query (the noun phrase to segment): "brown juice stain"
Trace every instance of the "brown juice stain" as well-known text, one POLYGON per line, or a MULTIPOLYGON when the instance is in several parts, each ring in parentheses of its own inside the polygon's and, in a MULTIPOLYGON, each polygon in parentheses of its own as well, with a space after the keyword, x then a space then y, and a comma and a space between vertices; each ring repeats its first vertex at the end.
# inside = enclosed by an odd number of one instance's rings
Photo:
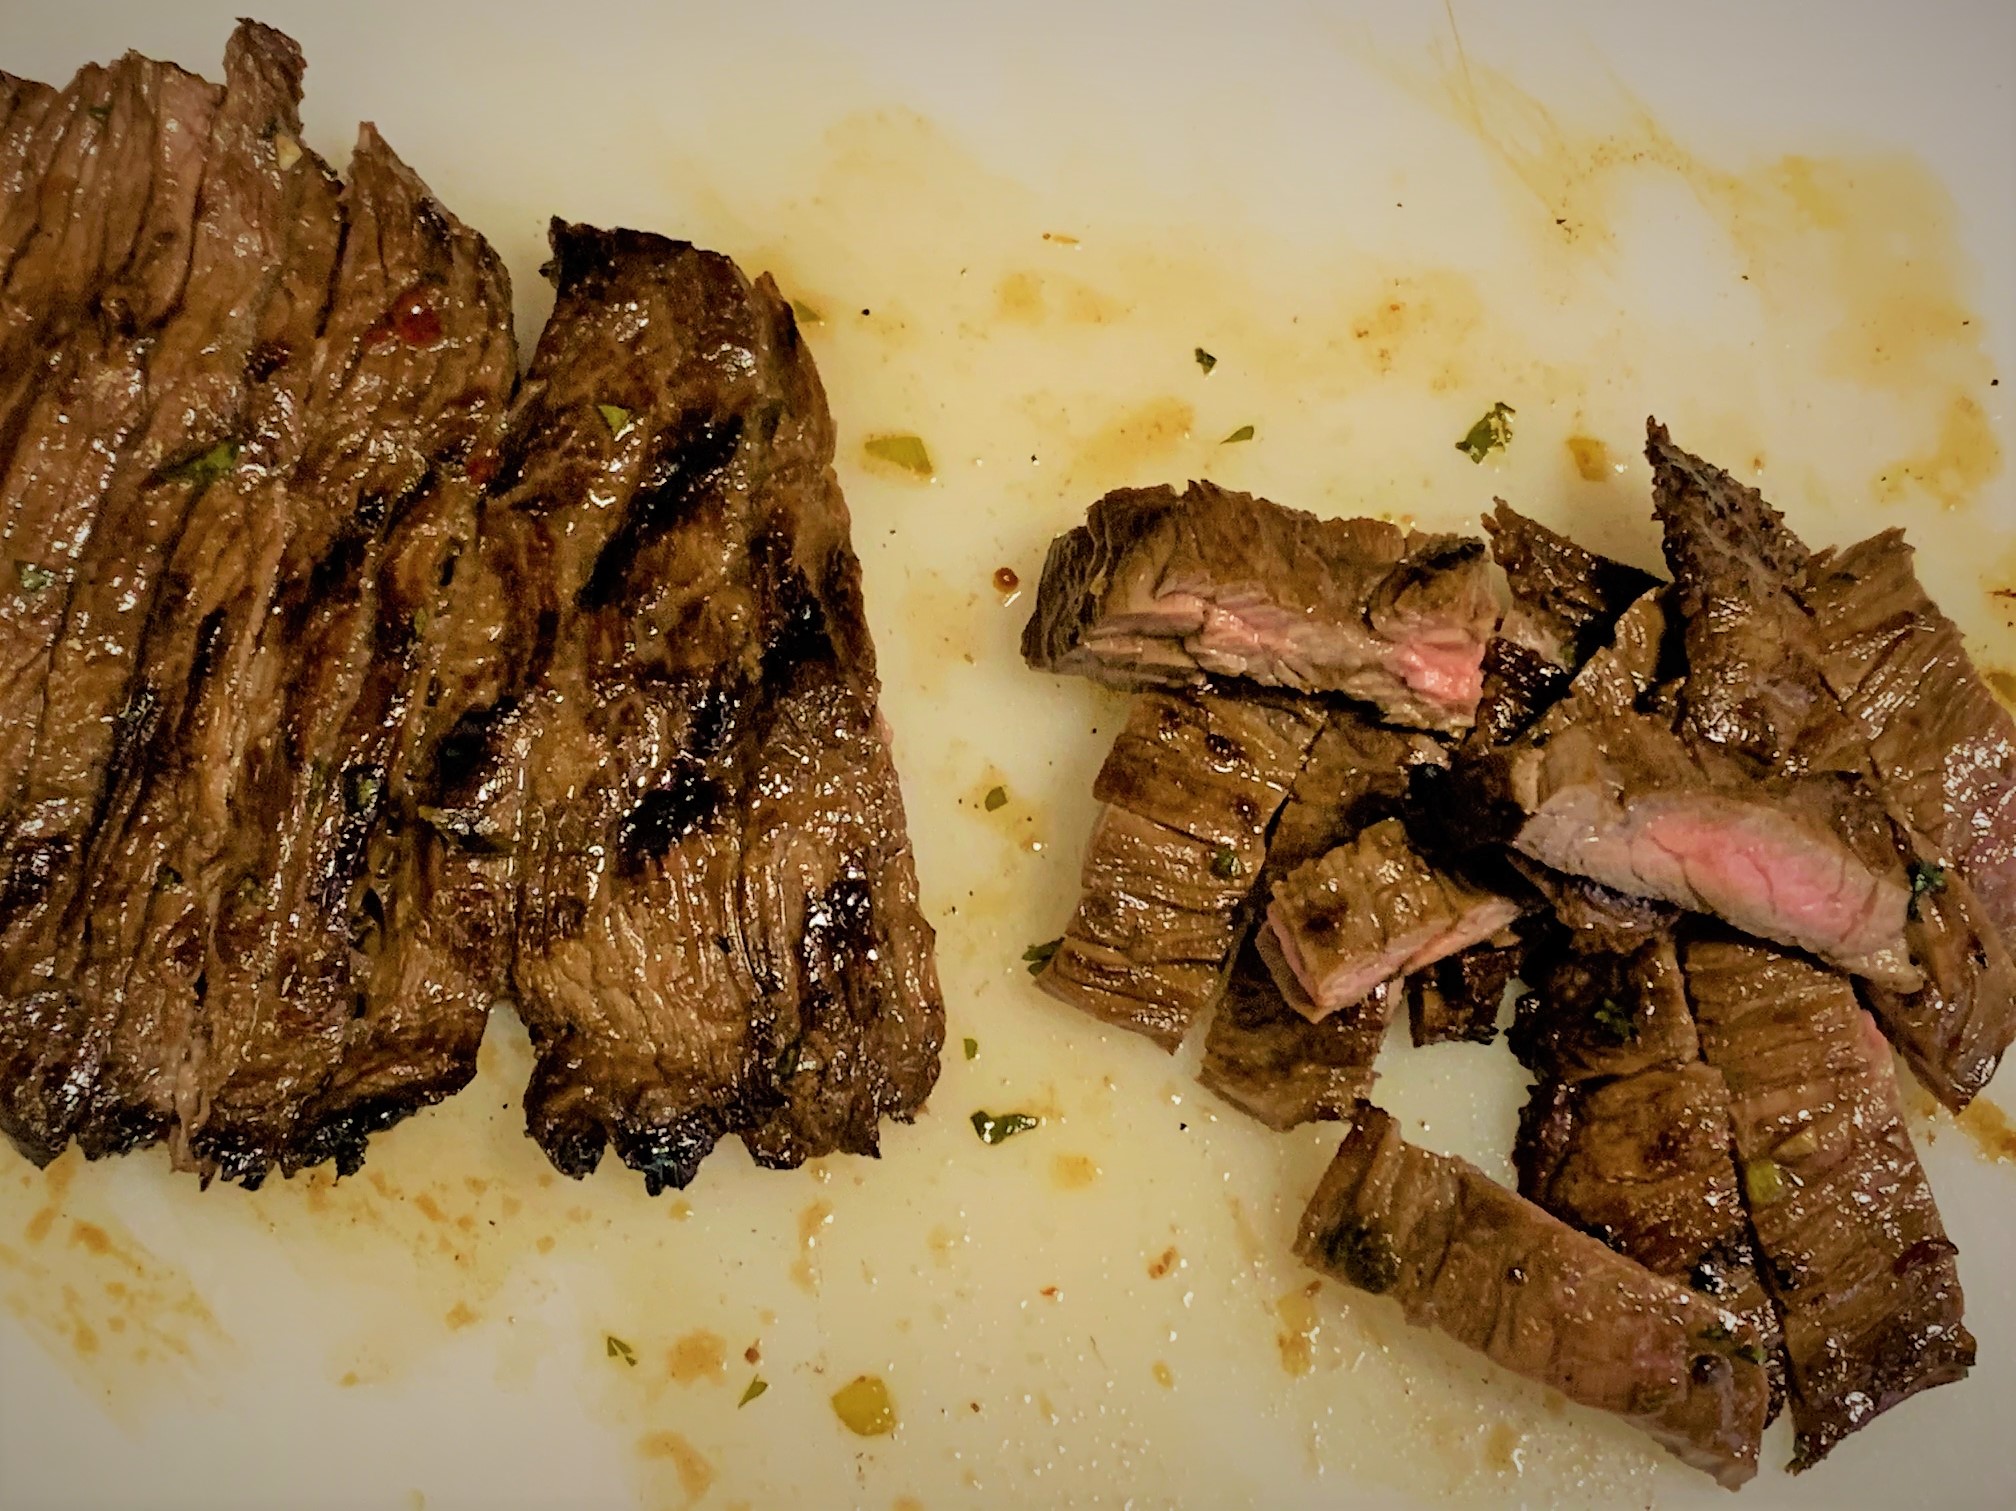
MULTIPOLYGON (((676 1479, 682 1499, 677 1504, 692 1506, 705 1496, 715 1481, 717 1472, 713 1463, 680 1434, 667 1430, 645 1433, 637 1440, 636 1454, 648 1466, 669 1465, 676 1479)), ((648 1497, 655 1504, 674 1504, 662 1491, 648 1497)))
POLYGON ((1998 1163, 2016 1163, 2016 1126, 2001 1108, 1992 1103, 1977 1099, 1968 1105, 1955 1121, 1962 1132, 1968 1136, 1982 1156, 1998 1163))
POLYGON ((1493 1425, 1487 1434, 1484 1447, 1484 1457, 1487 1467, 1501 1474, 1517 1475, 1522 1469, 1521 1457, 1522 1435, 1508 1424, 1502 1422, 1493 1425))
POLYGON ((668 1355, 668 1373, 674 1382, 687 1385, 704 1379, 719 1383, 726 1380, 727 1342, 718 1334, 702 1329, 685 1334, 673 1344, 668 1355))
MULTIPOLYGON (((1501 168, 1530 194, 1539 213, 1526 221, 1565 289, 1595 269, 1614 271, 1625 258, 1631 196, 1649 185, 1682 187, 1716 230, 1771 345, 1807 356, 1830 402, 1829 429, 1840 435, 1865 434, 1896 449, 1876 456, 1857 482, 1880 503, 1893 506, 1922 500, 1952 510, 1976 504, 2004 468, 2003 447, 1981 406, 1997 373, 1966 291, 1971 275, 1960 247, 1953 196, 1921 160, 1902 153, 1787 153, 1734 168, 1709 161, 1677 140, 1644 105, 1618 87, 1606 111, 1573 121, 1466 51, 1454 36, 1430 71, 1368 59, 1469 132, 1501 168)), ((1703 395, 1654 396, 1664 413, 1699 405, 1703 395)), ((1742 423, 1724 409, 1719 427, 1734 431, 1742 423)))
POLYGON ((1600 439, 1583 435, 1570 435, 1565 443, 1578 476, 1586 482, 1601 482, 1609 480, 1616 469, 1608 446, 1600 439))
POLYGON ((148 1404, 171 1397, 210 1397, 221 1375, 235 1365, 238 1351, 186 1271, 150 1249, 114 1212, 89 1173, 80 1181, 81 1155, 67 1153, 42 1172, 0 1149, 0 1303, 75 1382, 123 1425, 137 1426, 148 1404))
POLYGON ((1079 1154, 1061 1154, 1053 1158, 1051 1169, 1052 1184, 1058 1189, 1068 1191, 1087 1189, 1099 1179, 1100 1167, 1091 1157, 1079 1154))
POLYGON ((1300 1377, 1309 1374, 1315 1366, 1316 1343, 1322 1329, 1322 1318, 1314 1300, 1320 1291, 1320 1284, 1313 1283, 1284 1293, 1275 1303, 1274 1309, 1281 1326, 1276 1336, 1282 1367, 1288 1375, 1300 1377))
POLYGON ((1166 1361, 1156 1360, 1152 1366, 1151 1374, 1156 1383, 1166 1389, 1174 1387, 1174 1375, 1166 1361))
POLYGON ((800 1212, 797 1222, 798 1257, 791 1266, 791 1279, 800 1289, 811 1295, 818 1295, 821 1283, 821 1272, 816 1255, 821 1233, 832 1221, 834 1209, 830 1202, 819 1200, 809 1204, 800 1212))

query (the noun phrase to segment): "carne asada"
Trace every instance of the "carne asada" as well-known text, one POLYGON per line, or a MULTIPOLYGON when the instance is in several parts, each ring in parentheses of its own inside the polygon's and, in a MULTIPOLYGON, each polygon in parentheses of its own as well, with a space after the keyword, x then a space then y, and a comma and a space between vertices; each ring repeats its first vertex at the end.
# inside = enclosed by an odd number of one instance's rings
POLYGON ((1662 939, 1629 956, 1586 954, 1553 957, 1518 1008, 1512 1040, 1518 1058, 1539 1077, 1522 1115, 1514 1157, 1521 1195, 1653 1271, 1690 1287, 1744 1317, 1757 1331, 1773 1374, 1773 1405, 1781 1393, 1777 1318, 1756 1274, 1755 1247, 1734 1161, 1729 1094, 1719 1074, 1703 1064, 1674 945, 1662 939))
POLYGON ((1294 870, 1274 886, 1260 943, 1284 997, 1313 1022, 1352 1004, 1380 983, 1413 972, 1493 936, 1519 916, 1524 905, 1431 865, 1418 853, 1399 819, 1388 819, 1367 828, 1351 841, 1294 870))
POLYGON ((1021 647, 1032 668, 1084 675, 1122 688, 1196 686, 1213 676, 1308 692, 1337 692, 1371 704, 1396 723, 1451 730, 1470 724, 1481 692, 1480 659, 1496 618, 1482 541, 1449 536, 1422 537, 1378 520, 1326 520, 1202 481, 1179 494, 1168 488, 1118 490, 1093 504, 1086 523, 1053 540, 1021 647))
POLYGON ((1735 1141, 1766 1282, 1782 1314, 1799 1467, 1814 1464, 1840 1440, 1914 1393, 1963 1378, 1974 1360, 1974 1341, 1962 1322, 1963 1301, 1950 1243, 1902 1120, 1890 1051, 1846 981, 1786 952, 1738 938, 1691 940, 1683 953, 1686 983, 1705 1059, 1726 1081, 1732 1102, 1735 1141))
POLYGON ((1143 1034, 1173 1052, 1196 1017, 1217 998, 1244 928, 1247 905, 1265 858, 1265 837, 1323 724, 1321 712, 1277 700, 1245 702, 1206 694, 1153 693, 1139 699, 1095 783, 1094 794, 1104 805, 1084 855, 1081 900, 1038 982, 1046 992, 1105 1021, 1143 1034))
POLYGON ((1578 1404, 1616 1413, 1686 1461, 1733 1489, 1753 1477, 1770 1394, 1759 1337, 1747 1320, 1683 1285, 1661 1278, 1498 1185, 1472 1165, 1406 1144, 1390 1115, 1368 1106, 1362 1109, 1304 1213, 1295 1251, 1307 1264, 1359 1290, 1393 1296, 1411 1324, 1442 1331, 1511 1371, 1550 1386, 1578 1404))
POLYGON ((1489 1043, 1495 1038, 1497 1021, 1508 986, 1522 968, 1527 948, 1512 930, 1508 930, 1439 961, 1407 978, 1411 1041, 1417 1046, 1458 1041, 1489 1043))
POLYGON ((786 1166, 832 1151, 876 1153, 881 1119, 914 1117, 936 1077, 944 1015, 886 736, 846 510, 831 468, 834 426, 787 303, 767 277, 752 283, 726 258, 652 235, 553 223, 555 307, 512 408, 500 468, 482 500, 480 551, 456 574, 461 614, 493 626, 470 707, 439 748, 426 843, 446 851, 441 899, 485 969, 508 980, 538 1061, 525 1099, 529 1131, 563 1173, 585 1175, 610 1145, 653 1189, 686 1185, 720 1137, 738 1133, 760 1164, 786 1166), (603 405, 620 406, 628 423, 610 426, 603 405))

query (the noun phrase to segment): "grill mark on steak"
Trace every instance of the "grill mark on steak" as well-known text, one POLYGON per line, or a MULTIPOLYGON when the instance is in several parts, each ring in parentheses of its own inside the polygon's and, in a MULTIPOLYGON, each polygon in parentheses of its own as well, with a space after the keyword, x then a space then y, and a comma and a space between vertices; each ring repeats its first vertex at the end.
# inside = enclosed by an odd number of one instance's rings
POLYGON ((476 977, 508 982, 532 1036, 538 1063, 526 1097, 528 1129, 560 1170, 585 1175, 611 1146, 654 1190, 687 1183, 720 1137, 739 1133, 759 1163, 788 1166, 829 1151, 876 1152, 882 1118, 910 1119, 935 1080, 943 1014, 894 774, 875 706, 878 691, 844 505, 831 471, 833 428, 811 360, 771 282, 749 283, 727 259, 646 234, 554 224, 556 306, 514 405, 475 551, 458 561, 453 591, 468 623, 487 630, 456 650, 477 673, 436 760, 423 857, 440 872, 439 917, 476 977), (597 406, 621 407, 629 420, 613 429, 597 406))
POLYGON ((1439 1330, 1513 1372, 1552 1387, 1579 1404, 1614 1413, 1645 1431, 1683 1460, 1733 1489, 1754 1476, 1769 1392, 1756 1333, 1746 1319, 1632 1262, 1503 1188, 1466 1162, 1407 1145, 1389 1114, 1370 1106, 1360 1112, 1302 1217, 1295 1252, 1305 1263, 1357 1289, 1394 1298, 1411 1324, 1439 1330))
POLYGON ((1760 1268, 1783 1318, 1799 1468, 1818 1462, 1841 1439, 1916 1392, 1963 1378, 1976 1348, 1962 1321, 1963 1303, 1953 1253, 1903 1120, 1888 1048, 1844 981, 1784 951, 1729 938, 1700 938, 1683 947, 1686 982, 1706 1061, 1724 1078, 1732 1098, 1736 1152, 1747 1168, 1748 1204, 1764 1263, 1760 1268))
POLYGON ((1035 669, 1079 674, 1123 688, 1202 686, 1211 675, 1308 692, 1335 692, 1372 704, 1393 722, 1450 730, 1470 724, 1480 692, 1478 664, 1496 618, 1482 542, 1454 537, 1424 537, 1376 520, 1327 520, 1195 481, 1180 495, 1170 488, 1120 489, 1093 504, 1086 523, 1053 540, 1021 646, 1025 660, 1035 669))

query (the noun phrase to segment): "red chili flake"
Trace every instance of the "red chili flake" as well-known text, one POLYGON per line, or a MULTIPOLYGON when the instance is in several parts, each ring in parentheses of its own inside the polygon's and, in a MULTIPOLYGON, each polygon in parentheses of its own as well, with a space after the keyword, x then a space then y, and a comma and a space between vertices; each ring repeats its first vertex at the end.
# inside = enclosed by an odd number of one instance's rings
POLYGON ((393 311, 393 327, 400 339, 410 346, 421 347, 433 345, 442 338, 443 328, 440 316, 434 307, 429 291, 423 287, 417 287, 401 296, 393 311))

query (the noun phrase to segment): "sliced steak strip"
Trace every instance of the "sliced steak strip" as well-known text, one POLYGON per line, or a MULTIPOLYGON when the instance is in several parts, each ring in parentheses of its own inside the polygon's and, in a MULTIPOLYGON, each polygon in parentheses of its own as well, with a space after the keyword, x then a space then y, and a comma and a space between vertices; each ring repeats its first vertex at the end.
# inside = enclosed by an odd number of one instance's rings
POLYGON ((457 569, 469 615, 495 625, 473 706, 444 740, 427 814, 443 886, 437 903, 480 980, 501 958, 538 1058, 526 1099, 529 1132, 565 1174, 587 1174, 609 1146, 654 1189, 686 1184, 721 1136, 740 1133, 758 1162, 786 1166, 827 1151, 876 1152, 882 1118, 910 1119, 935 1081, 944 1024, 928 926, 921 915, 898 785, 876 706, 878 689, 845 506, 832 471, 833 426, 811 358, 771 280, 748 281, 729 259, 657 236, 554 223, 556 306, 513 407, 500 468, 483 503, 480 553, 457 569))
POLYGON ((1514 1157, 1521 1195, 1658 1274, 1684 1284, 1744 1317, 1758 1333, 1772 1375, 1774 1403, 1783 1394, 1777 1316, 1756 1274, 1755 1247, 1734 1161, 1729 1093, 1721 1077, 1702 1062, 1675 948, 1662 939, 1630 957, 1586 955, 1555 958, 1519 1005, 1513 1038, 1515 1052, 1538 1079, 1522 1116, 1514 1157))
POLYGON ((1718 938, 1690 941, 1683 952, 1686 981, 1706 1060, 1726 1081, 1733 1101, 1735 1139, 1767 1283, 1783 1315, 1799 1468, 1816 1463, 1843 1437, 1918 1391, 1960 1379, 1972 1364, 1975 1344, 1962 1322, 1963 1301, 1953 1254, 1900 1113, 1890 1051, 1844 981, 1790 954, 1741 941, 1718 938))
POLYGON ((1375 1080, 1373 1066, 1398 998, 1398 983, 1383 982, 1354 1004, 1314 1023, 1288 1005, 1252 942, 1243 949, 1208 1031, 1198 1077, 1203 1085, 1269 1127, 1283 1132, 1308 1121, 1349 1121, 1375 1080))
POLYGON ((1468 1163, 1407 1145, 1390 1115, 1369 1106, 1360 1113, 1303 1216, 1295 1251, 1306 1263, 1359 1290, 1393 1296, 1411 1323, 1443 1332, 1517 1374, 1553 1387, 1578 1404, 1614 1413, 1642 1429, 1686 1462, 1733 1489, 1754 1476, 1769 1394, 1758 1337, 1747 1321, 1683 1286, 1658 1276, 1498 1185, 1468 1163))
POLYGON ((1674 444, 1657 420, 1648 422, 1647 454, 1685 641, 1687 676, 1681 702, 1688 732, 1777 774, 1836 769, 1859 771, 1866 762, 1859 733, 1843 713, 1821 670, 1817 631, 1791 590, 1806 567, 1809 552, 1758 492, 1674 444))
MULTIPOLYGON (((72 971, 89 941, 76 920, 87 848, 110 798, 129 789, 149 750, 167 737, 185 671, 156 680, 133 678, 162 614, 160 664, 188 668, 203 614, 184 613, 196 584, 165 568, 196 505, 242 516, 242 492, 286 465, 298 440, 294 417, 341 230, 334 182, 313 154, 301 152, 282 168, 276 143, 296 128, 300 56, 292 43, 263 27, 241 26, 227 52, 227 85, 216 111, 197 110, 189 124, 206 126, 200 215, 179 240, 193 249, 179 304, 157 333, 131 338, 120 356, 104 344, 102 323, 78 337, 78 374, 118 369, 112 407, 86 399, 65 413, 72 390, 42 394, 51 432, 109 428, 89 438, 93 457, 25 437, 8 475, 16 527, 40 511, 42 532, 55 517, 37 499, 55 496, 69 513, 59 580, 35 598, 34 613, 0 622, 10 680, 3 689, 6 736, 0 738, 8 806, 0 814, 8 886, 0 893, 0 1064, 10 1133, 32 1155, 47 1159, 62 1145, 90 1096, 123 1110, 99 1119, 103 1151, 163 1132, 168 1084, 187 1035, 154 1023, 120 1026, 120 1008, 79 990, 72 971), (137 1046, 135 1065, 120 1065, 114 1039, 137 1046)), ((129 940, 145 930, 153 875, 102 913, 86 907, 78 917, 129 940)), ((225 549, 240 554, 251 542, 242 524, 227 524, 217 533, 225 549)), ((25 251, 13 270, 21 275, 33 254, 25 251)))
POLYGON ((1324 722, 1319 710, 1287 701, 1244 701, 1215 696, 1153 693, 1139 699, 1095 784, 1094 793, 1105 805, 1088 844, 1081 880, 1082 899, 1038 983, 1049 993, 1108 1022, 1143 1034, 1172 1051, 1218 994, 1243 930, 1246 908, 1266 856, 1266 836, 1324 722))
POLYGON ((1987 687, 1966 651, 1959 629, 1923 593, 1901 531, 1891 530, 1839 552, 1824 552, 1809 562, 1799 594, 1816 619, 1825 677, 1869 741, 1872 760, 1900 817, 1970 881, 1998 932, 2016 938, 2016 723, 1987 687))
MULTIPOLYGON (((386 927, 405 921, 415 814, 392 808, 423 728, 441 717, 424 703, 444 628, 437 616, 444 562, 474 531, 474 490, 465 468, 472 453, 493 453, 516 370, 508 276, 489 246, 451 218, 369 127, 349 169, 344 250, 304 406, 304 452, 273 508, 272 554, 206 648, 215 665, 185 722, 201 753, 234 743, 222 846, 185 836, 184 874, 217 878, 215 890, 194 894, 209 915, 198 1032, 178 1076, 182 1153, 200 1168, 254 1184, 275 1164, 290 1170, 331 1157, 355 1169, 367 1132, 456 1090, 471 1077, 490 998, 453 974, 386 992, 378 957, 398 946, 386 927), (353 1056, 382 1056, 381 1034, 417 1015, 417 1034, 395 1034, 412 1058, 398 1099, 379 1095, 361 1116, 327 1101, 333 1076, 353 1056)), ((174 835, 180 784, 155 790, 156 826, 174 835)))
POLYGON ((1470 724, 1481 689, 1479 664, 1496 617, 1481 541, 1422 536, 1374 520, 1327 520, 1198 481, 1180 495, 1168 487, 1118 490, 1093 504, 1086 523, 1053 541, 1023 641, 1023 656, 1035 669, 1078 674, 1124 688, 1201 685, 1208 674, 1297 690, 1341 693, 1371 704, 1396 723, 1455 729, 1470 724))
POLYGON ((1509 930, 1450 956, 1407 979, 1411 1039, 1416 1047, 1445 1042, 1491 1043, 1496 1036, 1496 1026, 1506 989, 1522 967, 1527 947, 1509 930))
POLYGON ((1261 944, 1285 998, 1313 1021, 1356 1002, 1382 982, 1402 976, 1491 937, 1521 914, 1522 904, 1431 865, 1414 846, 1400 820, 1387 819, 1364 830, 1356 838, 1287 874, 1273 888, 1261 944))

